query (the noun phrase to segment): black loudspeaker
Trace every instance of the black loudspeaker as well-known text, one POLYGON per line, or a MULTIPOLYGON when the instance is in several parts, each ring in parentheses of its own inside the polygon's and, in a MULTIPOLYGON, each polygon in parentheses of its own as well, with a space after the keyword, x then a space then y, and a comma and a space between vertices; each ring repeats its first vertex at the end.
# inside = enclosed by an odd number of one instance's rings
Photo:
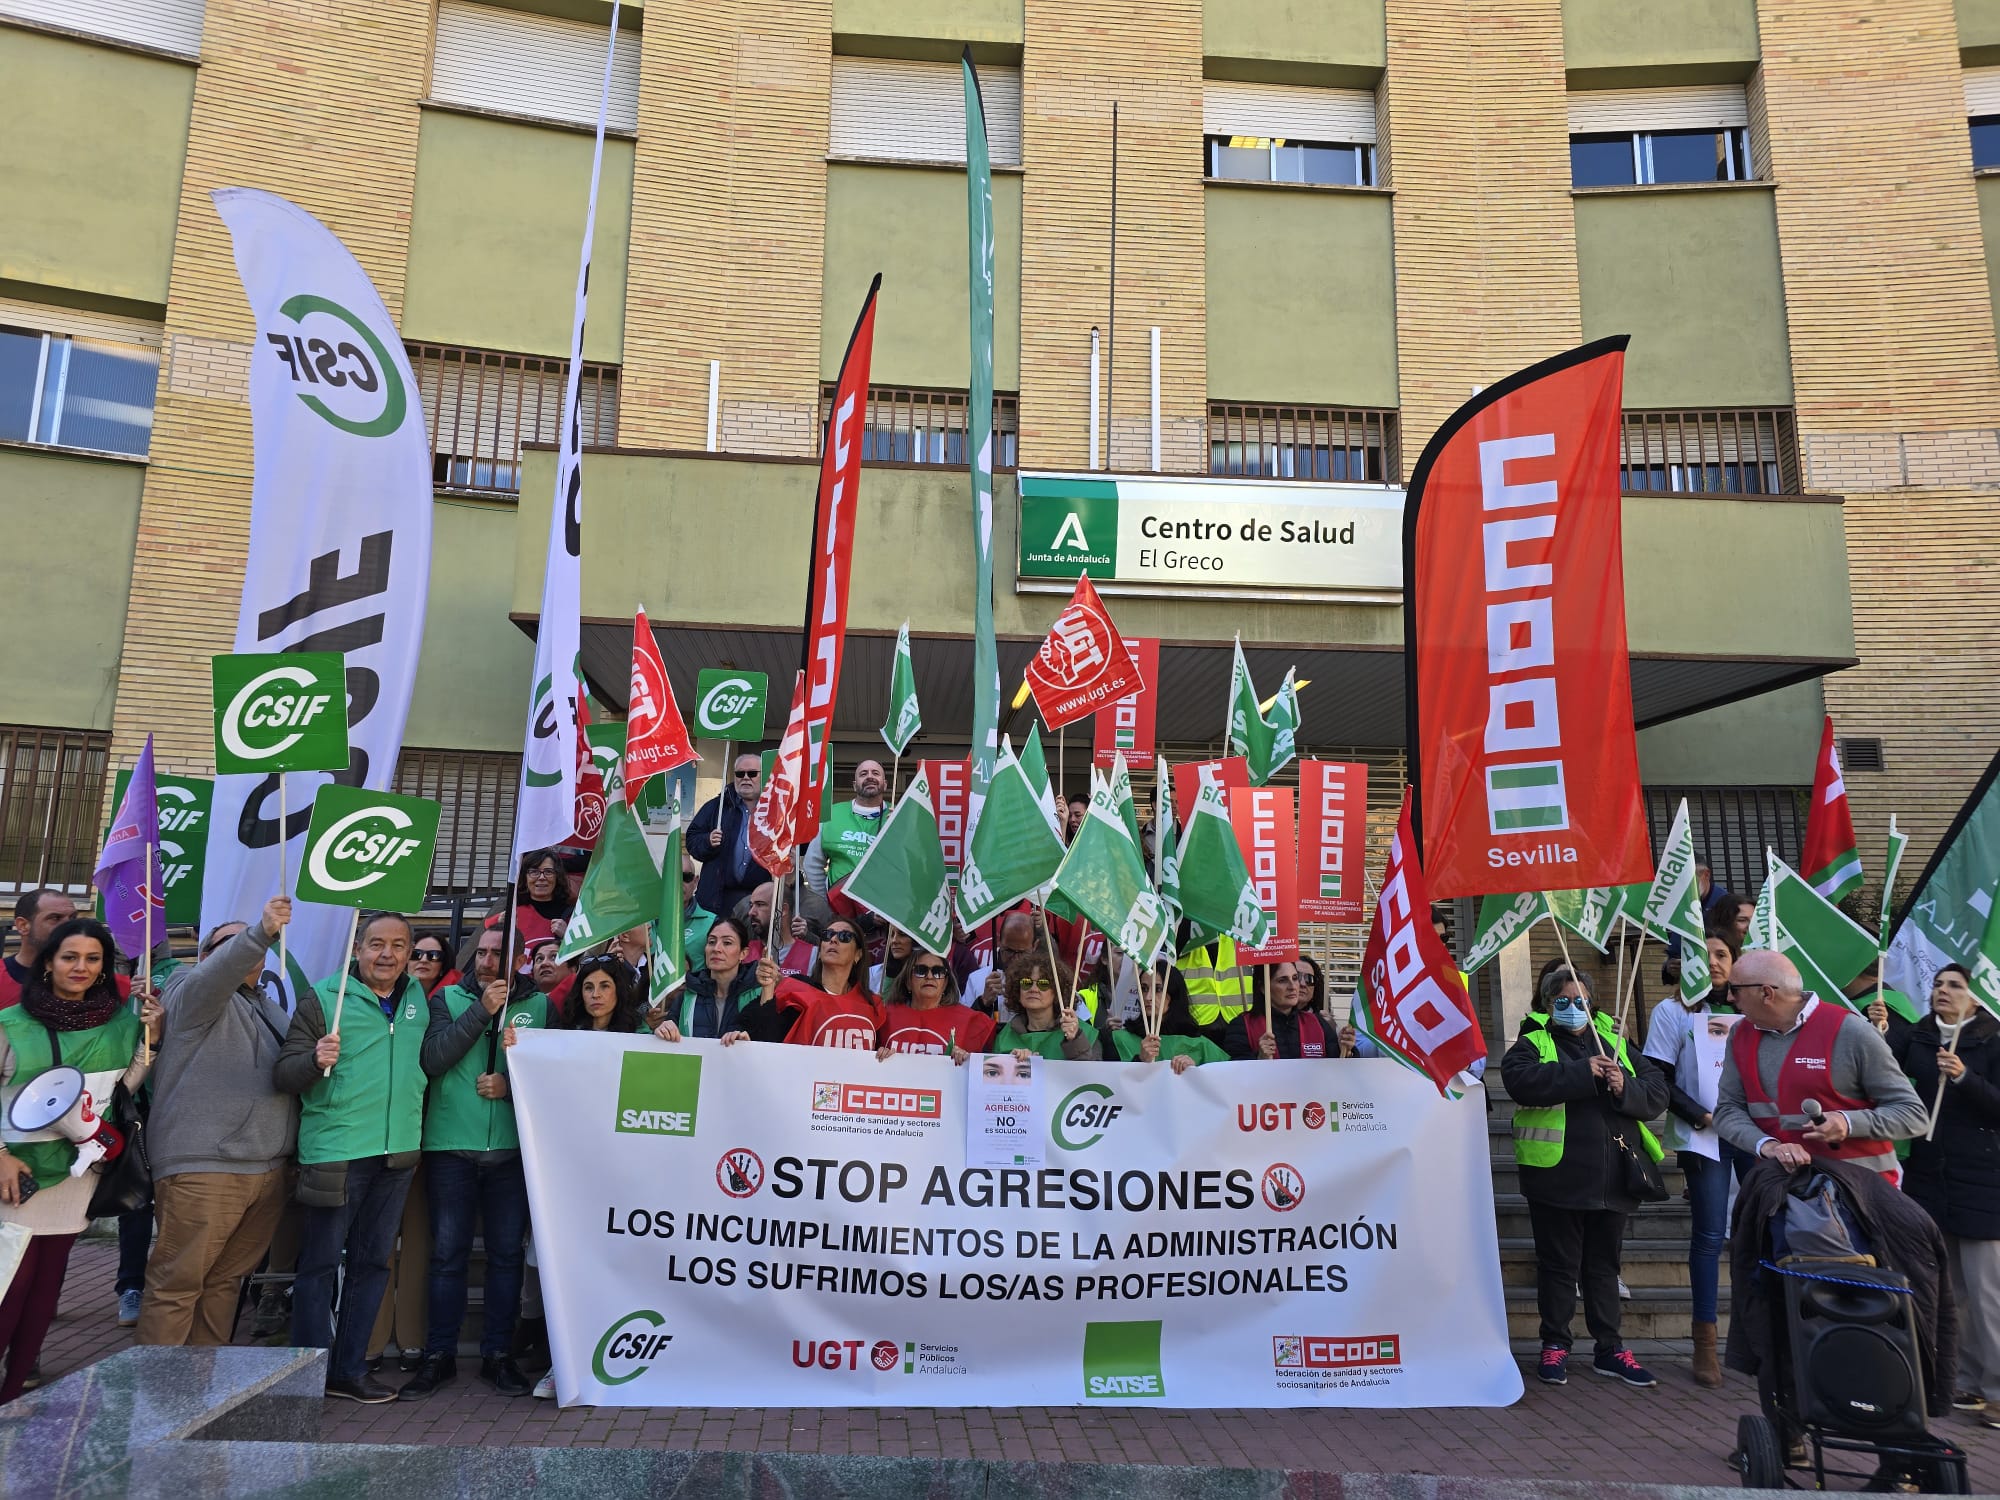
POLYGON ((1783 1277, 1796 1413, 1801 1421, 1843 1435, 1878 1441, 1925 1433, 1926 1402, 1909 1283, 1901 1273, 1844 1263, 1787 1260, 1783 1277))

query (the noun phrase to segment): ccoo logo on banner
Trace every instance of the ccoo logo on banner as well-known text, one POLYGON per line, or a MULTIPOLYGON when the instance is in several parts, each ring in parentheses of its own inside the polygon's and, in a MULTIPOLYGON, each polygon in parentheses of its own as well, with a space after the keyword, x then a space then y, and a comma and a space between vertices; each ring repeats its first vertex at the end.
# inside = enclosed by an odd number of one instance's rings
POLYGON ((558 1393, 565 1405, 1149 1404, 1174 1407, 1499 1405, 1519 1399, 1522 1379, 1508 1349, 1482 1100, 1445 1101, 1426 1079, 1388 1059, 1171 1070, 1147 1065, 1041 1063, 1050 1114, 1036 1129, 1049 1148, 1041 1169, 971 1167, 966 1158, 967 1071, 940 1057, 692 1042, 542 1030, 525 1033, 509 1059, 539 1253, 570 1273, 545 1282, 558 1393))

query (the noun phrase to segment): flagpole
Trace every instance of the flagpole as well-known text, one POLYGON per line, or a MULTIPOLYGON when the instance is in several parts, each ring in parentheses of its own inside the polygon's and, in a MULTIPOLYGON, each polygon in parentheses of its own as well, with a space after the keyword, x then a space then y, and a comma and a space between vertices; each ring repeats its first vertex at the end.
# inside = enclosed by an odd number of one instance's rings
POLYGON ((1620 999, 1618 1015, 1618 1031, 1623 1034, 1624 1013, 1623 998, 1626 992, 1625 966, 1626 962, 1626 952, 1623 940, 1623 932, 1626 919, 1622 910, 1617 915, 1613 929, 1618 947, 1616 974, 1613 994, 1620 999))
MULTIPOLYGON (((1940 1068, 1938 1085, 1931 1108, 1924 1139, 1928 1142, 1933 1139, 1945 1088, 1948 1081, 1940 1068)), ((1952 1056, 1957 1056, 1959 1039, 1963 1035, 1964 1023, 1961 1022, 1952 1039, 1947 1051, 1952 1056)))
POLYGON ((1884 971, 1886 966, 1887 950, 1878 948, 1877 979, 1874 1007, 1882 1009, 1881 1017, 1873 1021, 1879 1032, 1886 1034, 1888 1027, 1888 1022, 1883 994, 1885 983, 1884 971))
MULTIPOLYGON (((1565 966, 1573 980, 1580 977, 1569 952, 1561 921, 1555 917, 1551 903, 1551 921, 1556 931, 1563 954, 1565 966)), ((1587 1025, 1599 1055, 1607 1055, 1601 1038, 1594 1024, 1587 1025)), ((1549 895, 1545 891, 1544 900, 1549 895)))
MULTIPOLYGON (((1623 987, 1617 1028, 1620 1035, 1627 1035, 1626 1026, 1631 1011, 1633 992, 1637 985, 1637 977, 1640 970, 1640 958, 1646 938, 1645 927, 1641 924, 1633 924, 1638 930, 1638 943, 1635 949, 1630 973, 1622 982, 1623 987)), ((1621 959, 1622 955, 1622 926, 1626 919, 1621 915, 1621 959)))
POLYGON ((1272 1013, 1270 964, 1259 965, 1262 972, 1263 981, 1266 1034, 1272 1040, 1275 1058, 1278 1054, 1272 1013))
MULTIPOLYGON (((336 1007, 331 1028, 327 1034, 338 1037, 348 978, 348 967, 358 932, 360 909, 357 905, 353 910, 348 937, 341 964, 342 983, 336 1001, 336 1007)), ((330 1077, 332 1064, 323 1069, 323 1077, 330 1077)))
POLYGON ((892 784, 889 801, 892 806, 898 795, 901 752, 897 751, 894 755, 894 768, 892 772, 892 784))
MULTIPOLYGON (((280 867, 280 895, 289 895, 288 886, 287 853, 288 829, 286 775, 281 770, 277 773, 280 811, 278 830, 278 851, 280 867)), ((290 988, 287 951, 287 927, 281 927, 278 937, 280 964, 279 982, 281 995, 290 994, 290 988)), ((298 997, 293 996, 294 1009, 298 997)))
MULTIPOLYGON (((142 922, 143 948, 138 975, 139 984, 134 987, 150 991, 151 949, 153 945, 152 926, 152 900, 154 845, 148 842, 143 845, 144 895, 142 922)), ((144 1060, 147 1067, 151 1067, 153 1051, 150 1032, 144 1028, 143 1002, 141 1006, 144 1060)))
POLYGON ((1062 1001, 1062 986, 1059 960, 1053 942, 1049 916, 1046 905, 1038 902, 1042 918, 1042 931, 1051 966, 1050 978, 1057 1002, 1059 1015, 1062 1001))

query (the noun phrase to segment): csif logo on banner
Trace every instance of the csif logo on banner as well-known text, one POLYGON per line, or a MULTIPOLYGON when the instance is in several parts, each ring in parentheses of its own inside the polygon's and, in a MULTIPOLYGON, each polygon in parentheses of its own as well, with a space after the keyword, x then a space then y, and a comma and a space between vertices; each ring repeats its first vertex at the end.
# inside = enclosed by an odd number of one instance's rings
POLYGON ((298 653, 218 655, 212 659, 217 770, 223 774, 346 769, 349 763, 345 660, 340 653, 302 652, 298 653))
POLYGON ((759 740, 763 737, 768 696, 768 676, 762 673, 710 668, 698 673, 695 731, 704 736, 742 742, 759 740))
POLYGON ((1081 1085, 1062 1099, 1051 1117, 1051 1137, 1055 1145, 1066 1151, 1082 1151, 1100 1142, 1124 1111, 1111 1088, 1092 1082, 1081 1085))
POLYGON ((329 298, 303 292, 288 298, 278 312, 293 327, 266 331, 265 339, 287 371, 302 403, 337 429, 361 438, 380 438, 398 431, 407 416, 408 396, 389 350, 363 319, 329 298))
POLYGON ((659 1331, 667 1320, 658 1311, 639 1308, 615 1320, 601 1337, 593 1353, 591 1369, 598 1382, 606 1386, 625 1385, 647 1372, 652 1362, 666 1353, 675 1335, 659 1331))
POLYGON ((392 911, 414 911, 423 906, 441 807, 429 800, 332 784, 320 789, 315 798, 297 888, 299 899, 348 907, 369 906, 392 911))

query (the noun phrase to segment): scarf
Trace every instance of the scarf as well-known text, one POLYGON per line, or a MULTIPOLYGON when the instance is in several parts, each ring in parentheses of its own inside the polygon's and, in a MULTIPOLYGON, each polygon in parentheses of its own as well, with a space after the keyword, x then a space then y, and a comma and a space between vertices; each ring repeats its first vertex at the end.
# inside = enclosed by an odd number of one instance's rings
POLYGON ((56 1032, 71 1032, 94 1028, 107 1024, 123 1005, 115 985, 108 983, 95 986, 76 1002, 62 1001, 43 981, 24 988, 20 1003, 29 1016, 39 1023, 56 1032))

